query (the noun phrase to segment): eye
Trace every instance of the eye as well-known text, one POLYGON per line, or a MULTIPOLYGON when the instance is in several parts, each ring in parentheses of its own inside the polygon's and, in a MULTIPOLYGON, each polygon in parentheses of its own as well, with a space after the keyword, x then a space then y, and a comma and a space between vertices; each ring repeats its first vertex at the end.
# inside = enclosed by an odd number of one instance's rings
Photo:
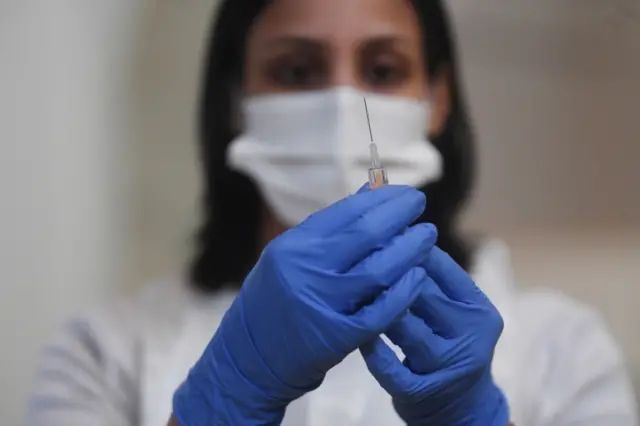
POLYGON ((370 70, 369 69, 368 78, 369 82, 376 85, 383 84, 388 84, 389 81, 393 81, 397 77, 398 73, 394 67, 384 64, 380 64, 375 66, 370 70))
POLYGON ((362 72, 363 79, 366 84, 373 87, 386 88, 397 86, 403 84, 409 76, 410 72, 410 67, 409 62, 401 58, 387 55, 373 58, 364 61, 362 72))
POLYGON ((282 58, 273 62, 269 68, 269 76, 272 83, 284 88, 290 88, 294 89, 315 87, 321 84, 325 75, 325 66, 322 61, 316 58, 298 57, 296 58, 282 58))

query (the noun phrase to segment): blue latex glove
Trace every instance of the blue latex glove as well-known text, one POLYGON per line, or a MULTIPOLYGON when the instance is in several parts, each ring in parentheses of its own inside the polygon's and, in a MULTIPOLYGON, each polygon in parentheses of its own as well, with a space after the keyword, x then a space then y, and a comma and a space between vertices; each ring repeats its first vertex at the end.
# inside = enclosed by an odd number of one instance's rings
POLYGON ((437 247, 432 250, 425 264, 428 277, 419 297, 409 312, 389 329, 385 333, 392 342, 401 348, 406 357, 402 363, 394 353, 379 337, 360 348, 370 371, 385 390, 392 396, 395 409, 403 420, 409 425, 448 426, 471 425, 478 426, 507 426, 509 418, 508 407, 504 396, 494 383, 490 371, 494 349, 503 328, 502 318, 489 300, 476 286, 468 274, 445 253, 437 247))
POLYGON ((411 187, 388 186, 372 191, 364 191, 349 197, 311 216, 300 225, 287 231, 270 243, 249 275, 206 350, 174 397, 174 415, 182 426, 280 424, 287 404, 320 385, 327 371, 362 344, 380 334, 403 315, 416 300, 427 275, 422 265, 435 242, 436 230, 431 224, 408 227, 425 209, 425 196, 411 187))

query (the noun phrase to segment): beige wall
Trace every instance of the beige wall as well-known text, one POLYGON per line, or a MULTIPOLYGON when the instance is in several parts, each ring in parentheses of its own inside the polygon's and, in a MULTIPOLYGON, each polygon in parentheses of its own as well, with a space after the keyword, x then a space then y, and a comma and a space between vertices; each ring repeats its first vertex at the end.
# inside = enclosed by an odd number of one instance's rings
POLYGON ((472 109, 479 135, 481 171, 475 207, 471 212, 470 223, 481 227, 563 224, 640 223, 640 168, 635 165, 640 153, 637 134, 637 101, 640 95, 640 19, 627 19, 617 8, 622 2, 598 2, 599 7, 571 7, 563 2, 508 2, 493 0, 490 5, 472 6, 469 2, 455 1, 457 27, 461 37, 461 49, 472 109))

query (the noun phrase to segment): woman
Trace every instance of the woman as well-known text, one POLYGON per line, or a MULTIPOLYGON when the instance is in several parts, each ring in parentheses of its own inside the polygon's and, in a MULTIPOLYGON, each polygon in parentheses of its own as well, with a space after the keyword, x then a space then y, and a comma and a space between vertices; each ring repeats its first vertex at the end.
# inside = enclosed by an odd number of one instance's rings
MULTIPOLYGON (((227 0, 222 4, 213 33, 205 75, 202 115, 202 155, 205 174, 205 223, 201 232, 200 249, 189 280, 171 279, 147 288, 139 297, 96 310, 70 323, 46 350, 30 406, 30 425, 163 425, 171 415, 173 394, 177 388, 172 424, 222 424, 241 417, 246 424, 275 423, 320 425, 465 424, 505 424, 504 394, 508 402, 510 418, 516 425, 636 425, 634 402, 620 352, 594 310, 546 290, 522 294, 514 288, 506 249, 496 242, 469 244, 457 233, 456 220, 473 182, 473 142, 458 81, 453 42, 441 1, 372 0, 227 0), (387 318, 373 327, 345 327, 327 328, 331 318, 300 309, 296 318, 279 315, 304 298, 287 298, 276 291, 304 282, 311 286, 306 294, 349 313, 362 309, 361 296, 331 293, 359 288, 314 281, 319 262, 341 260, 359 250, 383 257, 393 246, 388 237, 405 238, 410 231, 425 254, 418 260, 429 277, 409 262, 393 285, 381 280, 386 289, 428 281, 420 290, 465 291, 471 303, 445 302, 463 314, 430 318, 459 327, 464 358, 484 361, 457 375, 446 375, 452 365, 434 369, 412 348, 425 342, 405 319, 387 318), (382 331, 408 355, 405 367, 446 377, 444 389, 430 382, 432 392, 415 404, 398 391, 387 371, 401 371, 375 337, 382 331), (366 175, 368 140, 363 95, 370 109, 373 135, 393 183, 413 185, 425 192, 428 204, 393 187, 361 192, 342 203, 323 209, 357 189, 366 175), (342 222, 349 213, 354 221, 377 214, 375 236, 361 246, 357 236, 335 240, 331 250, 317 250, 315 230, 342 222), (468 271, 499 312, 506 327, 493 351, 501 323, 458 266, 468 271), (346 350, 336 356, 336 341, 319 350, 318 339, 303 341, 312 325, 315 337, 344 337, 346 350), (432 228, 421 224, 400 235, 412 220, 418 215, 417 223, 433 223, 438 230, 438 249, 434 248, 432 228), (245 321, 261 331, 248 338, 236 328, 245 321), (270 343, 291 343, 293 330, 305 331, 293 349, 270 343), (284 375, 301 386, 285 386, 275 379, 284 375), (298 226, 309 214, 320 210, 316 216, 298 226), (253 349, 261 356, 247 360, 253 349), (275 269, 287 273, 266 276, 275 269), (245 362, 239 375, 236 362, 245 362)), ((442 294, 407 295, 393 309, 424 317, 434 312, 425 308, 442 294)), ((410 250, 405 244, 401 255, 372 265, 393 265, 410 250)))

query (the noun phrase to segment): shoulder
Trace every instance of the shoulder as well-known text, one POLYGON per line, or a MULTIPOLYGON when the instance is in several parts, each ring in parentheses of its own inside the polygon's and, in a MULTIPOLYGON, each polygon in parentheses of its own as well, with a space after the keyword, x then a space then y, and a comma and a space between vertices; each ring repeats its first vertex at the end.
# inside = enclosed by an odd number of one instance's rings
MULTIPOLYGON (((235 293, 229 292, 219 292, 214 295, 199 294, 189 288, 184 279, 177 277, 172 277, 151 283, 135 294, 85 309, 67 320, 58 330, 45 348, 45 356, 51 347, 86 355, 96 363, 107 369, 116 368, 134 375, 141 359, 145 357, 147 352, 161 344, 169 344, 175 339, 182 335, 188 321, 195 317, 202 318, 202 311, 209 317, 219 316, 231 302, 235 293)), ((193 320, 188 325, 193 327, 193 320)))
POLYGON ((167 281, 158 281, 145 286, 141 291, 133 295, 118 298, 96 305, 85 308, 72 316, 65 322, 54 337, 61 338, 70 338, 77 341, 90 342, 106 347, 113 353, 126 352, 135 345, 136 341, 144 336, 144 328, 147 323, 154 323, 161 328, 165 319, 174 316, 185 307, 179 296, 181 292, 174 283, 167 281))
MULTIPOLYGON (((499 309, 503 306, 505 314, 513 316, 516 321, 522 344, 535 348, 570 348, 579 345, 590 345, 599 346, 613 357, 619 357, 620 353, 615 342, 608 329, 603 318, 598 310, 559 291, 543 287, 538 287, 524 290, 518 287, 512 265, 509 247, 503 241, 496 239, 488 239, 479 246, 476 256, 476 267, 474 273, 478 284, 499 309), (579 342, 570 342, 570 337, 580 337, 579 342)), ((562 353, 569 353, 568 349, 562 353)))
POLYGON ((89 307, 75 314, 61 326, 52 340, 69 345, 82 346, 85 350, 89 350, 95 359, 104 359, 107 352, 112 359, 120 357, 123 362, 145 347, 145 341, 161 336, 167 337, 172 334, 180 334, 180 328, 186 315, 197 306, 198 298, 179 277, 171 277, 150 283, 134 294, 114 299, 96 306, 89 307))
POLYGON ((599 311, 592 307, 555 290, 545 289, 536 289, 517 293, 515 300, 515 310, 521 338, 520 343, 527 349, 526 353, 531 357, 541 357, 548 369, 563 362, 571 363, 572 370, 584 375, 593 374, 596 369, 604 370, 622 367, 624 362, 621 350, 609 330, 605 321, 599 311))
POLYGON ((598 310, 558 291, 542 288, 521 291, 518 287, 513 273, 508 246, 499 240, 493 240, 483 245, 478 252, 476 274, 478 283, 505 317, 505 331, 496 351, 494 362, 497 372, 504 372, 501 377, 513 394, 513 402, 524 424, 532 424, 561 426, 567 424, 612 424, 628 426, 636 424, 635 398, 627 368, 622 352, 598 310))
POLYGON ((539 375, 530 382, 535 383, 533 391, 539 398, 538 415, 544 420, 543 424, 562 424, 589 419, 600 419, 603 424, 635 425, 635 403, 631 384, 622 352, 599 312, 594 308, 569 297, 559 292, 547 289, 538 289, 518 293, 515 303, 525 364, 539 375))
POLYGON ((77 419, 77 424, 94 424, 96 420, 106 421, 111 424, 131 424, 137 413, 140 390, 140 367, 144 362, 149 341, 159 336, 168 337, 167 333, 178 332, 175 320, 188 305, 188 298, 180 295, 182 291, 174 286, 179 282, 159 282, 146 288, 135 296, 119 299, 86 309, 65 322, 43 347, 37 367, 33 388, 29 399, 28 424, 48 424, 71 423, 71 419, 77 419), (101 413, 100 419, 95 418, 94 413, 101 413))
POLYGON ((604 322, 599 312, 594 308, 555 290, 543 288, 521 291, 516 294, 515 301, 516 310, 519 314, 519 323, 534 335, 543 334, 549 337, 549 330, 563 334, 572 334, 587 331, 589 336, 602 337, 602 332, 608 335, 604 322))
POLYGON ((97 368, 107 369, 115 363, 124 368, 134 364, 133 355, 143 335, 142 326, 169 305, 165 301, 164 305, 158 305, 158 309, 151 309, 153 296, 173 303, 171 298, 166 298, 163 293, 167 293, 166 287, 162 282, 146 287, 141 293, 128 297, 123 297, 85 308, 74 314, 59 326, 45 345, 43 351, 44 362, 53 362, 55 358, 64 357, 85 358, 85 362, 97 368))
POLYGON ((589 363, 592 367, 596 365, 607 366, 616 366, 624 362, 620 348, 608 328, 605 320, 598 310, 591 306, 570 297, 558 291, 544 288, 518 292, 515 298, 515 306, 518 317, 518 323, 529 347, 543 349, 547 352, 555 352, 556 359, 567 358, 577 361, 581 360, 589 363))
POLYGON ((47 371, 53 370, 70 371, 98 376, 114 381, 111 385, 125 389, 133 387, 136 382, 137 366, 147 346, 146 341, 160 334, 177 331, 178 319, 188 307, 183 291, 178 288, 178 283, 167 280, 154 283, 147 286, 140 292, 128 297, 123 297, 81 310, 61 324, 45 344, 41 353, 39 369, 47 371), (84 367, 76 370, 74 365, 84 367))

